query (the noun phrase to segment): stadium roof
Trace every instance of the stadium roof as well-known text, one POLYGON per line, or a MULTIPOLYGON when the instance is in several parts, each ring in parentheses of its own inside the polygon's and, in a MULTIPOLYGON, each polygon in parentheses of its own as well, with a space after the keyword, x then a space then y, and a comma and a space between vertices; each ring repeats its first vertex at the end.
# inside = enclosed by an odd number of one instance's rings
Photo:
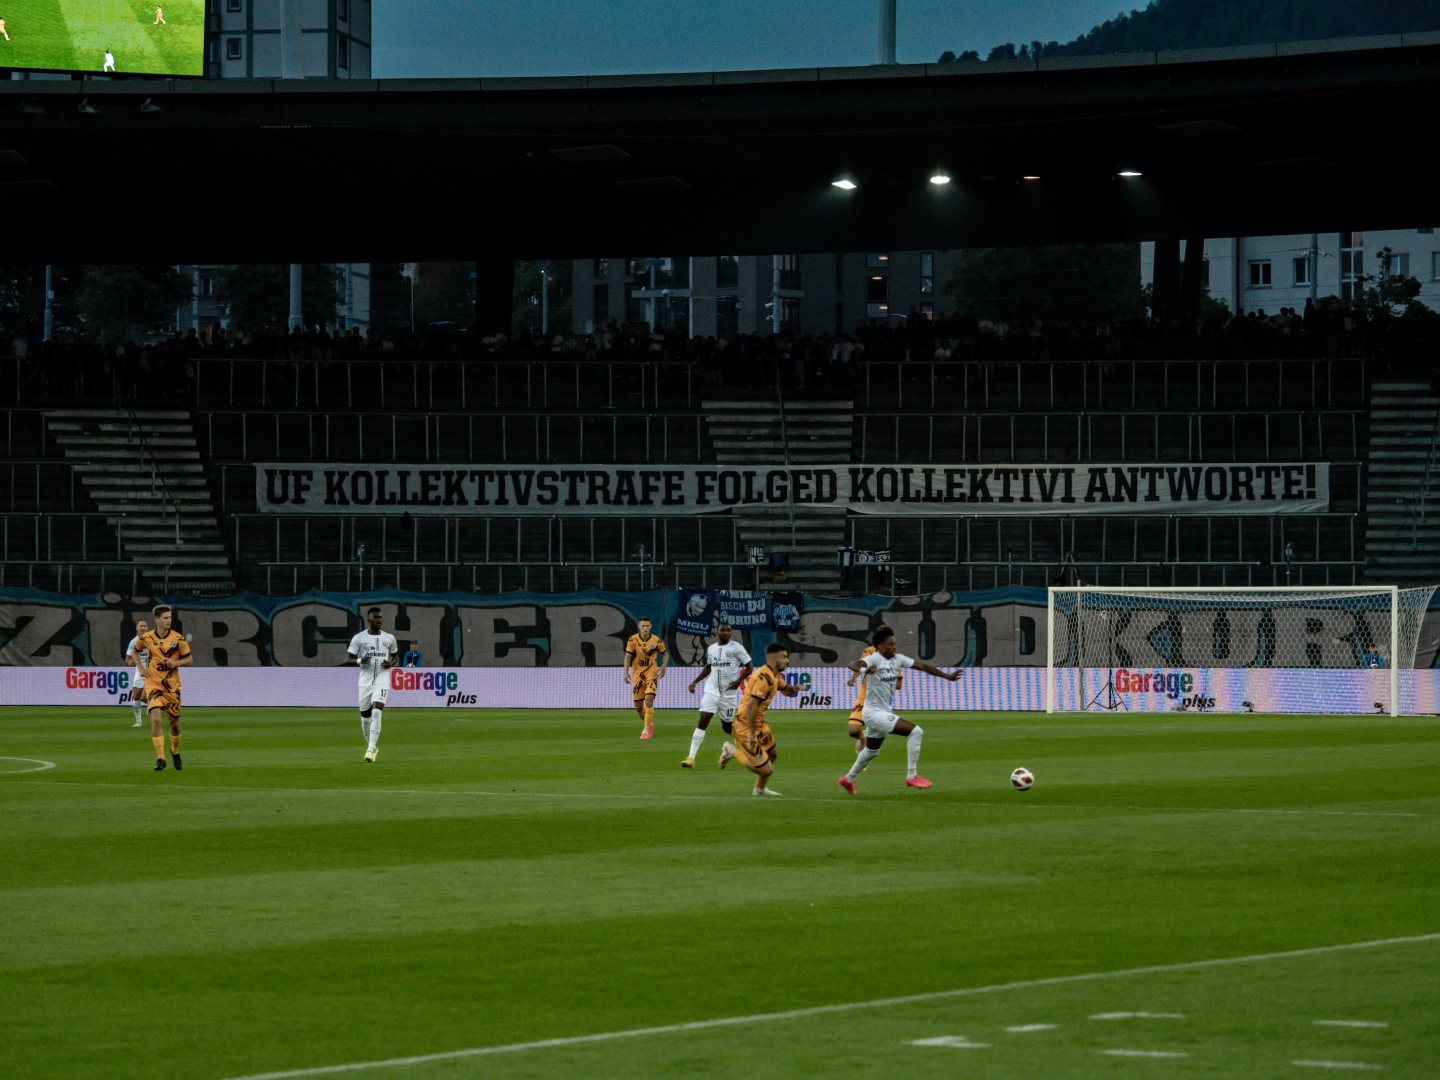
POLYGON ((0 81, 0 199, 7 261, 147 262, 423 259, 926 248, 1419 226, 1440 219, 1440 189, 1425 161, 1431 118, 1440 113, 1440 32, 1376 38, 1099 57, 743 72, 518 79, 311 81, 0 81))

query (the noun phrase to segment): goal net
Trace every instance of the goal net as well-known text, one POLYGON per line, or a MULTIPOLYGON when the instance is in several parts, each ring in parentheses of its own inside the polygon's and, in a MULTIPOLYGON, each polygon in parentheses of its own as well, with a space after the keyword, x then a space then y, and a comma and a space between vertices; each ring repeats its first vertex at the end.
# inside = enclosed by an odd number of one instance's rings
POLYGON ((1047 711, 1165 711, 1365 713, 1399 714, 1417 711, 1414 666, 1424 616, 1435 587, 1117 588, 1082 586, 1050 588, 1046 699, 1047 711))

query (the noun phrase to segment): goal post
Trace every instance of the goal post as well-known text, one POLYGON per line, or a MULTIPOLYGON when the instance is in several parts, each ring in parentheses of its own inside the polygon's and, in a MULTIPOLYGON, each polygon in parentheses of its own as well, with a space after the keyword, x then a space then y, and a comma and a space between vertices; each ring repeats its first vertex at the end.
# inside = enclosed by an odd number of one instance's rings
POLYGON ((1330 587, 1148 587, 1060 586, 1049 588, 1045 707, 1047 711, 1375 712, 1397 716, 1414 708, 1414 668, 1422 623, 1436 586, 1413 588, 1377 585, 1330 587))

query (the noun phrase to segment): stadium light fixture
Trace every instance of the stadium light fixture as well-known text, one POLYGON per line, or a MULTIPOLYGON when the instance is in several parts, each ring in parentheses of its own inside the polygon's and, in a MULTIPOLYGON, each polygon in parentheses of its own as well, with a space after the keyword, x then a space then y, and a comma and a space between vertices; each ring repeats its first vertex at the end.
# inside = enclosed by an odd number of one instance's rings
POLYGON ((851 191, 856 189, 857 185, 850 179, 843 177, 832 182, 831 186, 846 191, 851 191))
POLYGON ((951 177, 942 170, 936 172, 929 178, 929 182, 933 185, 938 186, 948 185, 951 181, 951 177))
POLYGON ((1143 176, 1141 172, 1137 170, 1122 170, 1117 174, 1121 177, 1138 177, 1143 176))
POLYGON ((1037 181, 1041 179, 1039 175, 1026 175, 1021 178, 1026 181, 1037 181))

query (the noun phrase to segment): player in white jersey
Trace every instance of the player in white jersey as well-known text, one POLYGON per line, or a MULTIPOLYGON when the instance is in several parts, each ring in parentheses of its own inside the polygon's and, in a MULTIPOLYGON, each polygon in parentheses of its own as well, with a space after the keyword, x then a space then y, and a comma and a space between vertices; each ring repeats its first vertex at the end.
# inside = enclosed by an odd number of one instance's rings
POLYGON ((382 726, 382 716, 389 690, 387 669, 395 666, 398 655, 398 643, 392 634, 383 631, 383 614, 380 608, 372 607, 367 613, 367 630, 354 635, 347 649, 350 660, 359 666, 359 705, 362 733, 368 744, 363 761, 374 763, 378 754, 378 741, 382 726))
POLYGON ((855 780, 870 761, 878 755, 885 737, 893 732, 907 739, 907 787, 928 788, 932 783, 917 774, 923 731, 921 727, 899 717, 892 711, 895 689, 904 669, 912 668, 953 682, 960 677, 961 671, 947 672, 898 653, 893 631, 882 626, 871 639, 876 652, 847 666, 853 671, 866 676, 866 696, 862 716, 866 739, 849 772, 837 781, 848 793, 855 794, 855 780))
POLYGON ((134 716, 133 728, 141 727, 145 719, 145 710, 146 696, 144 692, 144 674, 148 661, 148 652, 138 648, 139 637, 149 631, 147 621, 141 619, 136 622, 136 635, 127 647, 125 660, 135 665, 134 679, 131 691, 131 699, 134 716))
POLYGON ((705 666, 688 687, 692 695, 703 679, 705 687, 700 706, 698 724, 693 734, 688 756, 681 762, 682 768, 693 769, 695 758, 705 737, 709 722, 714 716, 719 715, 724 733, 730 735, 738 701, 738 688, 753 669, 752 658, 740 643, 732 640, 732 629, 729 623, 720 623, 717 628, 717 641, 707 647, 705 666))

